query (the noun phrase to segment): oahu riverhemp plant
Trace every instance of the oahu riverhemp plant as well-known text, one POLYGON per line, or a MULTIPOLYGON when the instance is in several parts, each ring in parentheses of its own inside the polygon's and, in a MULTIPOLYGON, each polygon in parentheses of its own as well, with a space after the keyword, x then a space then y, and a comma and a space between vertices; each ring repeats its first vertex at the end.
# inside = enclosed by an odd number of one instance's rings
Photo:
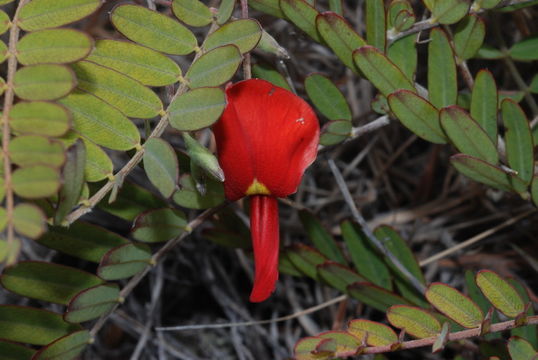
MULTIPOLYGON (((268 316, 299 309, 301 328, 280 327, 277 318, 255 343, 229 332, 231 340, 196 334, 200 353, 219 346, 219 357, 257 344, 247 358, 270 359, 284 356, 276 349, 286 343, 296 360, 329 359, 393 352, 416 358, 431 346, 436 358, 537 359, 538 349, 534 295, 507 269, 438 273, 439 260, 517 223, 519 233, 534 246, 536 237, 522 219, 535 223, 538 192, 535 152, 538 143, 537 0, 365 0, 361 1, 315 0, 0 0, 0 45, 2 108, 2 152, 0 168, 0 260, 1 264, 0 360, 97 358, 93 350, 116 337, 102 334, 108 322, 137 335, 138 343, 119 356, 129 358, 199 358, 183 352, 194 338, 168 337, 151 316, 186 306, 161 306, 164 278, 180 279, 164 287, 185 294, 181 270, 162 275, 165 264, 181 261, 167 255, 191 234, 224 246, 254 250, 255 276, 250 301, 263 304, 250 304, 240 291, 244 272, 234 265, 223 284, 233 293, 212 293, 228 318, 251 318, 250 313, 232 300, 268 316), (435 242, 420 243, 428 257, 419 262, 409 244, 395 228, 400 218, 395 212, 418 224, 403 232, 407 238, 420 233, 419 218, 444 229, 434 233, 435 242), (136 307, 141 322, 118 310, 150 272, 159 285, 138 287, 141 293, 151 292, 150 306, 136 307), (335 303, 341 304, 324 332, 305 314, 335 303), (471 199, 483 218, 466 225, 466 214, 443 217, 471 199), (459 226, 475 235, 477 226, 490 226, 482 233, 460 243, 453 235, 459 226), (279 272, 293 276, 272 296, 279 272), (417 207, 424 194, 433 194, 434 206, 417 207), (406 151, 432 154, 419 160, 401 157, 406 151), (285 215, 279 219, 278 199, 299 191, 292 199, 281 199, 285 215), (400 161, 414 172, 412 177, 395 168, 400 161), (447 201, 446 194, 464 188, 455 201, 447 201), (305 175, 305 186, 299 186, 306 169, 313 163, 318 151, 322 154, 305 175), (244 207, 249 207, 251 232, 245 225, 244 207), (376 147, 388 151, 389 156, 378 157, 376 147), (227 203, 248 196, 251 203, 227 203), (303 302, 315 307, 300 312, 303 302), (357 211, 360 204, 370 222, 357 211), (366 157, 369 171, 360 170, 366 157), (358 186, 355 177, 368 180, 358 186)), ((536 264, 532 251, 519 248, 508 235, 501 239, 530 264, 536 264)), ((201 279, 211 267, 193 265, 201 279)), ((187 302, 188 313, 197 313, 196 301, 187 302)), ((216 287, 214 277, 203 284, 216 287)))

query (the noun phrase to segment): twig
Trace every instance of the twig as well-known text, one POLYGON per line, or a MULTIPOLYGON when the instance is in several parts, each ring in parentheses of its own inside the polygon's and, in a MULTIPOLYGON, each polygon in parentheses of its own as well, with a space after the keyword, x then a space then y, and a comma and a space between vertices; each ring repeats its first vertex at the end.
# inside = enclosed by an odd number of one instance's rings
MULTIPOLYGON (((189 231, 185 232, 179 236, 169 241, 153 255, 150 261, 151 264, 158 264, 166 254, 184 239, 196 228, 225 206, 228 204, 224 203, 216 207, 206 210, 188 224, 187 228, 189 231)), ((150 271, 153 267, 147 266, 146 268, 130 279, 120 292, 119 297, 122 302, 133 290, 139 283, 150 271)), ((116 310, 119 305, 119 303, 100 317, 91 329, 90 334, 94 338, 96 335, 106 322, 111 314, 116 310)))
POLYGON ((536 209, 531 209, 498 225, 479 234, 453 247, 440 252, 424 260, 419 262, 419 264, 421 267, 448 256, 451 255, 457 251, 467 247, 495 233, 498 231, 515 223, 537 211, 536 209))
POLYGON ((220 324, 209 324, 187 325, 160 327, 154 329, 158 331, 174 331, 197 330, 214 329, 238 327, 268 324, 285 321, 297 318, 320 310, 339 302, 344 301, 347 297, 345 294, 332 299, 312 307, 308 308, 296 313, 276 318, 257 321, 251 321, 220 324))
POLYGON ((389 259, 402 274, 408 279, 411 284, 419 293, 423 294, 427 288, 412 274, 403 265, 377 238, 370 229, 362 216, 358 210, 343 178, 339 170, 333 160, 329 158, 328 162, 330 169, 334 176, 338 186, 343 195, 346 202, 350 209, 355 220, 359 223, 362 231, 381 253, 388 257, 389 259))
MULTIPOLYGON (((17 68, 18 63, 16 55, 17 51, 16 47, 19 37, 20 29, 17 25, 18 19, 18 15, 21 9, 29 0, 23 0, 19 2, 12 21, 9 39, 9 47, 8 52, 9 56, 8 63, 6 89, 4 96, 4 101, 2 117, 2 147, 4 167, 4 172, 3 176, 4 180, 6 216, 7 248, 12 251, 15 240, 14 231, 13 215, 14 207, 14 195, 12 183, 12 165, 9 153, 9 148, 11 137, 11 131, 9 121, 9 114, 13 105, 14 95, 14 78, 17 68)), ((8 257, 8 262, 12 262, 16 261, 16 257, 8 257)))
MULTIPOLYGON (((408 35, 430 29, 436 27, 440 26, 440 24, 434 21, 436 19, 430 18, 416 23, 409 29, 405 31, 392 35, 388 34, 389 45, 394 42, 408 35)), ((535 0, 514 0, 512 1, 501 2, 495 9, 500 9, 505 7, 533 2, 535 0)), ((479 14, 485 11, 485 9, 480 9, 477 11, 470 11, 469 14, 479 14)))
MULTIPOLYGON (((437 337, 430 337, 427 338, 402 342, 397 350, 402 350, 415 348, 429 346, 433 345, 437 339, 437 337)), ((482 335, 481 332, 481 327, 465 330, 448 334, 447 340, 450 341, 465 339, 482 335)), ((514 319, 500 323, 492 324, 489 332, 492 333, 512 329, 518 327, 514 319)), ((389 346, 367 347, 360 354, 375 354, 396 351, 389 346)), ((538 316, 531 316, 527 318, 527 325, 534 325, 538 324, 538 316)))

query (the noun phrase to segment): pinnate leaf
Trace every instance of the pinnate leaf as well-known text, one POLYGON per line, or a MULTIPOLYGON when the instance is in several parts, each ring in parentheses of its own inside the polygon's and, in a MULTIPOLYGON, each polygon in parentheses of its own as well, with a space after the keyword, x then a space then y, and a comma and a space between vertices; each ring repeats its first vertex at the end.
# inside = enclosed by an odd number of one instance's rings
POLYGON ((39 101, 28 102, 22 101, 14 105, 9 114, 10 120, 10 126, 12 130, 22 134, 32 134, 55 137, 60 136, 66 133, 70 126, 71 116, 66 108, 58 104, 49 102, 39 101))
POLYGON ((197 0, 174 0, 172 3, 172 9, 176 17, 188 25, 196 27, 200 27, 208 25, 212 21, 212 16, 211 12, 208 7, 204 5, 201 1, 197 0))
POLYGON ((187 81, 190 88, 218 86, 230 80, 237 70, 242 60, 241 54, 238 48, 234 45, 225 45, 211 50, 205 53, 193 63, 185 75, 187 81))

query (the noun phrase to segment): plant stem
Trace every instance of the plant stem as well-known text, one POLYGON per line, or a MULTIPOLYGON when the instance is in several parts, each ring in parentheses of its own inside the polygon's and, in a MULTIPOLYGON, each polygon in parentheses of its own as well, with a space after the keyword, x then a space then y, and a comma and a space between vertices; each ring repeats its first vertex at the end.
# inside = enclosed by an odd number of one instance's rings
MULTIPOLYGON (((427 338, 402 342, 400 347, 396 350, 403 350, 433 345, 437 339, 437 337, 431 337, 427 338)), ((481 327, 465 330, 448 334, 447 340, 450 341, 465 339, 482 335, 481 334, 481 327)), ((515 320, 511 320, 500 323, 492 324, 489 332, 492 333, 512 329, 518 327, 515 322, 515 320)), ((390 345, 386 346, 366 347, 360 354, 375 354, 396 351, 392 349, 390 345)), ((534 325, 538 324, 538 316, 529 316, 526 325, 534 325)))
MULTIPOLYGON (((29 0, 21 0, 19 3, 12 20, 9 38, 9 46, 8 51, 9 57, 8 61, 6 89, 4 96, 4 101, 2 117, 2 147, 4 166, 4 181, 5 195, 7 247, 12 252, 15 239, 15 235, 13 219, 14 203, 14 194, 12 186, 12 165, 9 153, 9 148, 11 137, 9 118, 9 114, 13 105, 14 97, 14 78, 17 68, 18 62, 15 55, 17 51, 16 46, 19 38, 20 28, 16 25, 18 21, 18 15, 21 9, 29 0)), ((15 262, 17 257, 9 256, 8 263, 15 262)))

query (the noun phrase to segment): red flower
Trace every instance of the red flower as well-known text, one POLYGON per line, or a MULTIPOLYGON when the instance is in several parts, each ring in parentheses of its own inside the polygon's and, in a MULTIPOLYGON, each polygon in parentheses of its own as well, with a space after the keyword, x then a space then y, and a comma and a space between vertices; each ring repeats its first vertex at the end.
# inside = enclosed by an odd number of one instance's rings
POLYGON ((319 140, 319 124, 315 114, 308 104, 299 97, 288 91, 263 80, 253 79, 239 82, 227 87, 226 92, 228 104, 220 119, 213 128, 216 138, 219 162, 225 174, 224 188, 227 199, 234 201, 246 196, 250 196, 250 221, 255 261, 255 278, 250 300, 255 303, 265 300, 274 290, 278 276, 278 259, 279 237, 278 210, 277 198, 288 196, 296 191, 305 170, 315 159, 319 140))

